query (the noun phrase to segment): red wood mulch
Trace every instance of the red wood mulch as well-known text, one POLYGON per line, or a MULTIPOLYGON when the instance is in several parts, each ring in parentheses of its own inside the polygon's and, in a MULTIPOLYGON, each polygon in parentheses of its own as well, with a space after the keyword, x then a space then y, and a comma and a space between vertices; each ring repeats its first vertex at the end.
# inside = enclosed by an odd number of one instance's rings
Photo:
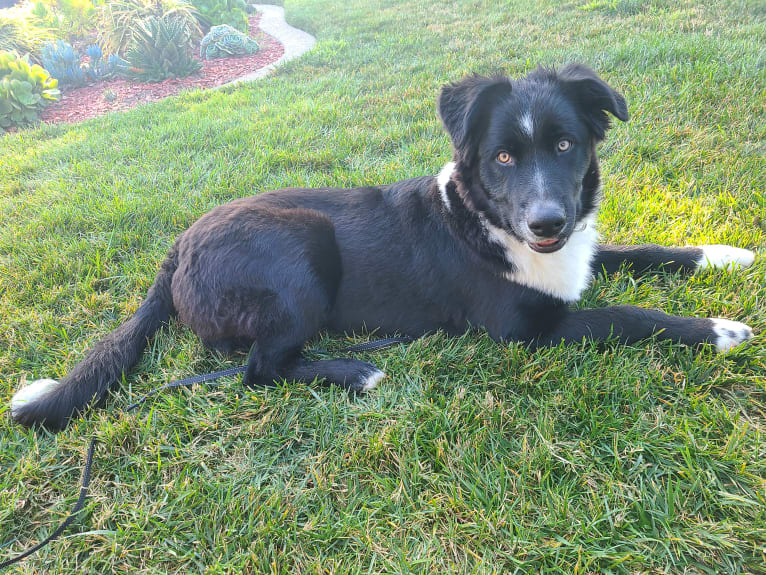
POLYGON ((258 26, 260 13, 249 18, 250 36, 258 41, 260 49, 257 53, 249 56, 203 60, 201 71, 185 78, 175 78, 156 83, 141 83, 120 79, 113 79, 78 88, 62 88, 62 95, 60 100, 47 106, 41 114, 41 120, 46 123, 72 123, 102 115, 108 112, 129 109, 144 103, 156 101, 188 89, 216 87, 251 73, 276 61, 283 55, 284 49, 278 40, 262 31, 258 26))

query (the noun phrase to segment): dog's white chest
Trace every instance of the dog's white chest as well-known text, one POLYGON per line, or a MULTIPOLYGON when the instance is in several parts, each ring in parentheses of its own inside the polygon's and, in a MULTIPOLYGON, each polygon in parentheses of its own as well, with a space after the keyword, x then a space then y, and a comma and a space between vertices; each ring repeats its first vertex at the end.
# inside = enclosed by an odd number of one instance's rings
POLYGON ((595 218, 591 217, 586 220, 586 226, 583 230, 574 232, 564 247, 554 253, 544 254, 535 252, 503 230, 484 221, 490 240, 502 246, 506 253, 507 260, 513 264, 513 271, 506 272, 505 277, 511 281, 527 286, 567 302, 577 301, 590 282, 592 276, 591 263, 595 253, 598 241, 598 235, 595 225, 595 218))
MULTIPOLYGON (((492 225, 482 216, 478 217, 486 230, 489 240, 498 244, 504 249, 507 260, 513 264, 513 271, 505 273, 505 277, 509 280, 532 288, 567 302, 577 301, 589 283, 592 276, 591 265, 598 242, 598 235, 595 223, 595 215, 585 219, 585 228, 572 234, 565 246, 558 251, 550 254, 539 254, 503 230, 492 225)), ((447 191, 447 184, 451 179, 456 167, 455 162, 449 162, 442 169, 436 178, 442 202, 449 212, 452 208, 447 191)))

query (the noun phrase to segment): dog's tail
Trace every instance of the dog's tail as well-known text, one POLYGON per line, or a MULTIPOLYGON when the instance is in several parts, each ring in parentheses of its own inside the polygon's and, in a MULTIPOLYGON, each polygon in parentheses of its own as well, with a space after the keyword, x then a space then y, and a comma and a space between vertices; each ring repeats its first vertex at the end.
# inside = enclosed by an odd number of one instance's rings
POLYGON ((118 386, 124 373, 137 363, 150 337, 175 313, 171 292, 171 280, 177 266, 177 253, 175 245, 169 253, 145 299, 133 316, 96 344, 62 381, 48 379, 37 380, 19 390, 11 399, 11 414, 16 422, 29 426, 41 426, 54 430, 62 430, 71 418, 81 412, 91 404, 99 404, 110 389, 118 386))

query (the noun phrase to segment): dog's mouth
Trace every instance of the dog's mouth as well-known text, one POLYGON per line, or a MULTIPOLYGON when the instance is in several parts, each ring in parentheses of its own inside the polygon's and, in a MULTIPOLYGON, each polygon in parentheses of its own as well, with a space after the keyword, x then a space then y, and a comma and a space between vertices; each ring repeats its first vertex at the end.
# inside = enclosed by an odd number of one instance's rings
POLYGON ((540 253, 552 253, 562 248, 566 242, 566 238, 550 238, 552 239, 547 239, 537 242, 528 242, 527 245, 534 251, 540 253))

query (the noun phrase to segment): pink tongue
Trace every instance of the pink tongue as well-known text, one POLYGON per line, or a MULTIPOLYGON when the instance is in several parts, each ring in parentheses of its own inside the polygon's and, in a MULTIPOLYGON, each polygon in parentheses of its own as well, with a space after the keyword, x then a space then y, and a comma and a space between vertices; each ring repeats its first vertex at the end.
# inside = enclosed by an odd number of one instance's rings
POLYGON ((538 245, 543 246, 549 246, 555 244, 559 240, 555 239, 549 239, 538 242, 538 245))

